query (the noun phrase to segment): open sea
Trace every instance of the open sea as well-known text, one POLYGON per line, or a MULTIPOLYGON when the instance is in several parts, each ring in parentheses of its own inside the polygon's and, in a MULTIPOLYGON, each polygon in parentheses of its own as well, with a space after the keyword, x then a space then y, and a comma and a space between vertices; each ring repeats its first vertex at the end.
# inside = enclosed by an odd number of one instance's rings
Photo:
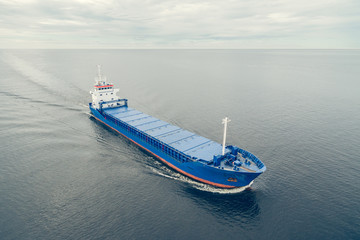
POLYGON ((360 239, 360 50, 0 50, 0 239, 198 239, 277 239, 360 239), (119 96, 129 99, 129 105, 143 112, 221 143, 223 127, 221 121, 226 115, 232 120, 228 127, 228 144, 236 145, 251 152, 265 163, 267 171, 258 177, 249 189, 222 190, 195 182, 171 170, 130 142, 92 118, 88 110, 97 64, 103 65, 103 74, 121 90, 119 96))

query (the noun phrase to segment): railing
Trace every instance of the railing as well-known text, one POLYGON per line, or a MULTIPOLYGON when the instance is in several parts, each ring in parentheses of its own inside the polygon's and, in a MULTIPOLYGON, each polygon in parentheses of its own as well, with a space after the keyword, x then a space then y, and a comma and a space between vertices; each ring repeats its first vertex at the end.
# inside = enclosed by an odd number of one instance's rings
POLYGON ((244 158, 248 158, 249 159, 253 162, 254 162, 256 166, 260 169, 261 169, 266 166, 256 157, 256 156, 251 153, 247 151, 234 146, 228 146, 228 147, 232 152, 232 154, 237 155, 235 154, 240 153, 244 158))
POLYGON ((105 101, 99 102, 100 108, 101 113, 102 111, 104 103, 105 104, 115 103, 119 103, 124 102, 121 106, 121 104, 117 104, 113 107, 117 107, 128 106, 127 101, 129 100, 125 99, 119 99, 115 100, 105 101))

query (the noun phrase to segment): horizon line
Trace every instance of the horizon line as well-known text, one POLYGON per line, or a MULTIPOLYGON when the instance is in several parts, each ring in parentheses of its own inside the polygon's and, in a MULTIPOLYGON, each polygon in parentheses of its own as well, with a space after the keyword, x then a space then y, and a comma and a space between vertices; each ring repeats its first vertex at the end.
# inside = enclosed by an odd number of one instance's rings
POLYGON ((360 48, 0 48, 0 50, 360 50, 360 48))

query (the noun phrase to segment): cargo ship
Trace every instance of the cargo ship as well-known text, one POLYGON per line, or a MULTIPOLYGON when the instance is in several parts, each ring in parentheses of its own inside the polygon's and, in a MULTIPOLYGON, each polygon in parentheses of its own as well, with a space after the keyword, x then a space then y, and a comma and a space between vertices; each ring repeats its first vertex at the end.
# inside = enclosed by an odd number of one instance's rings
POLYGON ((266 170, 266 166, 253 154, 236 146, 226 145, 226 137, 227 125, 230 120, 227 117, 223 119, 224 129, 223 144, 221 144, 151 116, 128 106, 128 100, 117 96, 119 89, 114 88, 113 84, 107 81, 106 77, 102 75, 100 66, 98 66, 98 71, 95 81, 94 89, 90 93, 92 96, 92 102, 88 104, 93 117, 157 158, 164 164, 178 172, 194 180, 220 188, 234 188, 250 186, 254 179, 266 170))

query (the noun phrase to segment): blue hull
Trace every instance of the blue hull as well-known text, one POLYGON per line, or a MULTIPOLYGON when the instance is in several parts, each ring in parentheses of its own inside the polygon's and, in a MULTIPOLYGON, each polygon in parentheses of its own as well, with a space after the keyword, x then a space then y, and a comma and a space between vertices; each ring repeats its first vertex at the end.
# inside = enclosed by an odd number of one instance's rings
POLYGON ((189 158, 185 158, 182 153, 176 150, 167 151, 166 146, 164 149, 164 145, 160 145, 155 141, 158 139, 151 139, 145 138, 143 134, 147 134, 131 125, 122 121, 118 118, 114 117, 115 116, 101 110, 94 109, 90 102, 89 107, 94 117, 101 122, 119 133, 137 145, 156 157, 162 162, 171 168, 184 175, 197 181, 221 188, 232 188, 248 186, 251 182, 263 172, 264 172, 266 168, 261 161, 251 154, 246 151, 239 149, 248 155, 250 155, 259 162, 256 163, 260 165, 261 171, 254 171, 250 172, 240 171, 230 171, 222 169, 218 167, 209 166, 206 162, 196 161, 189 158))

